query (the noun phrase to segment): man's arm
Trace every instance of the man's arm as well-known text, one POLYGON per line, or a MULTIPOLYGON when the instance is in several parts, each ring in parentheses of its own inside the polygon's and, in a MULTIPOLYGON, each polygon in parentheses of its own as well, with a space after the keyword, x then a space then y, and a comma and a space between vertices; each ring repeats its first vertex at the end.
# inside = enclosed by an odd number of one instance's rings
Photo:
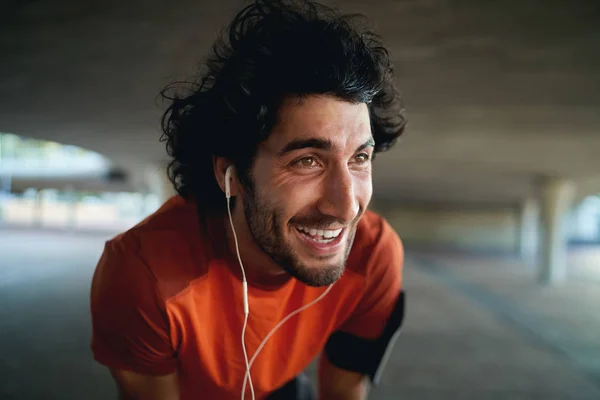
POLYGON ((366 398, 368 388, 367 375, 375 386, 378 382, 381 370, 384 366, 388 355, 398 335, 404 316, 404 293, 400 293, 385 327, 378 339, 368 340, 343 332, 336 332, 330 338, 320 358, 318 375, 319 387, 319 400, 362 400, 366 398), (332 357, 333 362, 327 357, 332 357))
POLYGON ((91 290, 92 348, 95 360, 109 368, 117 384, 121 400, 179 400, 177 372, 177 358, 170 339, 170 327, 163 299, 154 276, 137 253, 136 242, 128 238, 121 238, 107 243, 93 277, 91 290))
POLYGON ((363 374, 342 369, 337 367, 330 363, 325 354, 323 354, 320 359, 318 373, 318 400, 361 400, 365 399, 367 392, 367 381, 363 374))
POLYGON ((371 251, 367 266, 366 282, 358 304, 351 314, 329 338, 322 354, 319 370, 319 386, 320 400, 361 400, 366 397, 368 386, 366 376, 376 386, 382 370, 398 333, 404 317, 404 294, 401 290, 402 270, 404 255, 401 241, 387 222, 382 221, 380 236, 371 251))
POLYGON ((119 391, 119 400, 179 400, 178 378, 176 373, 160 376, 152 376, 139 374, 135 372, 124 370, 111 370, 111 373, 117 384, 119 391))

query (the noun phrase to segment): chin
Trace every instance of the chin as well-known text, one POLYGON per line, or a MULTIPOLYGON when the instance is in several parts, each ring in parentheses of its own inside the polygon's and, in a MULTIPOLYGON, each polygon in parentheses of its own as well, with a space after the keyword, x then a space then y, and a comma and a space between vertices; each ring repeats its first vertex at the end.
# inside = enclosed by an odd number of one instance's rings
POLYGON ((325 270, 333 268, 337 268, 338 265, 344 265, 343 254, 332 254, 334 255, 320 256, 303 256, 298 258, 301 264, 305 266, 306 269, 313 270, 325 270))
POLYGON ((317 287, 327 286, 336 282, 343 274, 348 251, 349 238, 352 237, 351 232, 344 232, 339 241, 329 248, 321 246, 316 246, 298 234, 295 228, 291 232, 291 238, 288 238, 288 249, 287 256, 283 259, 279 259, 281 266, 292 276, 302 282, 310 286, 317 287))
POLYGON ((313 257, 312 262, 307 262, 303 259, 297 259, 294 265, 289 265, 286 269, 293 277, 310 286, 317 287, 327 286, 333 284, 342 276, 345 269, 345 266, 343 262, 335 260, 316 262, 313 257))

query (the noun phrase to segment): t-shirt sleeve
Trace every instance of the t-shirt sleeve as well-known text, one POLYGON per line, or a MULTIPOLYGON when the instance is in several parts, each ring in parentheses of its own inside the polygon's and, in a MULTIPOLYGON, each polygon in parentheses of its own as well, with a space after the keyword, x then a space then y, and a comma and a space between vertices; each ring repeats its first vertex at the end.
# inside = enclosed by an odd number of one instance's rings
POLYGON ((372 250, 371 257, 369 257, 365 288, 360 302, 354 311, 338 330, 357 337, 367 339, 377 339, 381 335, 398 303, 402 284, 402 271, 404 259, 404 252, 402 244, 398 236, 391 226, 384 220, 382 220, 381 236, 372 250))
POLYGON ((163 297, 160 292, 155 278, 148 267, 139 257, 133 245, 122 237, 107 243, 95 271, 91 287, 92 349, 95 359, 100 363, 112 369, 124 369, 147 375, 165 375, 176 371, 177 367, 176 355, 171 344, 169 324, 163 297))
POLYGON ((339 368, 368 375, 374 385, 379 382, 380 374, 384 367, 388 356, 397 336, 404 317, 404 295, 401 291, 401 281, 404 256, 403 249, 400 239, 386 221, 382 220, 380 234, 373 247, 361 249, 371 252, 366 262, 367 266, 364 286, 358 304, 353 311, 329 338, 325 346, 324 352, 329 362, 339 368))

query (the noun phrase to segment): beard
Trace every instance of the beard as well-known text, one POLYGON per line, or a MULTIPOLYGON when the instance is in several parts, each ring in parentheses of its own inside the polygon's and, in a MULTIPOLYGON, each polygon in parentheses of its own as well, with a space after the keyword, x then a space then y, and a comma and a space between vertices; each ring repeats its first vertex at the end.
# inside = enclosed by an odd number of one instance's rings
MULTIPOLYGON (((352 231, 348 232, 348 236, 342 260, 335 262, 327 262, 328 257, 314 257, 315 261, 323 263, 319 266, 310 266, 302 261, 290 242, 285 240, 285 231, 289 227, 283 220, 283 211, 268 201, 254 190, 247 190, 244 199, 244 211, 249 230, 255 242, 261 250, 288 273, 295 278, 309 286, 318 287, 331 285, 341 277, 344 271, 346 262, 350 252, 354 238, 356 223, 352 224, 352 231)), ((325 226, 339 220, 332 217, 323 215, 309 216, 297 221, 306 226, 325 226)))

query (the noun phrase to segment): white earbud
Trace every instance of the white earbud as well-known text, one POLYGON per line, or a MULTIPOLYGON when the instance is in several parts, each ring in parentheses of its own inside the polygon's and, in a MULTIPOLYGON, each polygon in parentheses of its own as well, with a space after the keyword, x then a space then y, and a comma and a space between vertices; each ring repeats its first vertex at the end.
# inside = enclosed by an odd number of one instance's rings
POLYGON ((225 175, 225 194, 227 199, 230 199, 231 195, 231 181, 233 173, 235 168, 233 165, 229 165, 226 170, 225 175))

